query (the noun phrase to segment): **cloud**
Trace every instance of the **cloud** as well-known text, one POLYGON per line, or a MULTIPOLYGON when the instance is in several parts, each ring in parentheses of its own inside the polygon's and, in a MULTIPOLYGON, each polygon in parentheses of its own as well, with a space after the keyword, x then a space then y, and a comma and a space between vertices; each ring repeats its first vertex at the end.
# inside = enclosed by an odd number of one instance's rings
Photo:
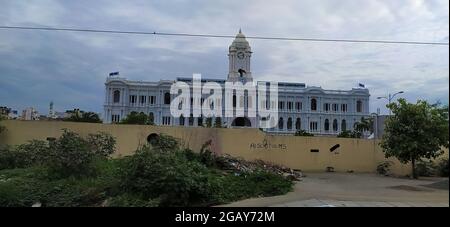
MULTIPOLYGON (((306 0, 266 1, 250 0, 246 1, 230 0, 210 1, 204 0, 144 1, 113 1, 109 0, 89 1, 38 0, 25 2, 0 0, 0 24, 14 26, 22 25, 57 26, 65 27, 191 33, 227 35, 235 34, 241 26, 246 35, 260 36, 351 39, 397 40, 436 42, 448 42, 449 32, 448 0, 367 1, 343 0, 306 0)), ((62 32, 0 30, 0 104, 20 109, 30 106, 38 107, 40 112, 46 113, 49 101, 54 101, 56 109, 60 111, 74 107, 101 112, 104 98, 104 82, 108 72, 117 71, 132 80, 146 80, 173 79, 179 76, 189 76, 193 73, 202 73, 203 77, 226 78, 228 67, 227 51, 232 39, 218 39, 62 32)), ((385 112, 384 103, 375 97, 402 90, 410 102, 419 99, 438 100, 448 103, 449 54, 447 46, 427 46, 304 42, 249 40, 253 51, 252 69, 255 79, 301 82, 329 89, 349 89, 359 82, 366 83, 372 94, 371 111, 381 108, 385 112)))

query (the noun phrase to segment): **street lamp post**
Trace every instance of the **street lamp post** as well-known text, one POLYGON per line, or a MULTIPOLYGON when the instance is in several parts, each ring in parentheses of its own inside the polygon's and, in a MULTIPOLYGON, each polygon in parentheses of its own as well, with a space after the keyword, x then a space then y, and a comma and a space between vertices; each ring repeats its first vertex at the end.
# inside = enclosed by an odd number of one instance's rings
MULTIPOLYGON (((404 92, 405 91, 401 91, 393 94, 390 94, 389 92, 388 97, 383 96, 381 97, 377 97, 377 99, 384 99, 388 100, 388 102, 390 105, 393 99, 396 95, 403 94, 404 92)), ((389 109, 389 116, 391 116, 391 109, 389 109)))

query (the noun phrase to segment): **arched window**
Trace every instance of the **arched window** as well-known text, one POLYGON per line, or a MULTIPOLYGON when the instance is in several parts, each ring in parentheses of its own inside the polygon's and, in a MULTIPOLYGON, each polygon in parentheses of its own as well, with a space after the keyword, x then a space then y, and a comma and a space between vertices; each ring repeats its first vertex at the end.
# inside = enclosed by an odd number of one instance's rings
POLYGON ((171 97, 169 92, 166 92, 164 95, 164 104, 169 105, 170 105, 171 97))
POLYGON ((233 95, 233 107, 236 107, 237 100, 236 95, 233 95))
POLYGON ((300 130, 301 128, 301 120, 302 119, 298 118, 296 120, 296 130, 300 130))
POLYGON ((358 113, 363 112, 363 110, 362 101, 360 100, 358 100, 356 104, 356 109, 358 113))
POLYGON ((343 121, 342 119, 341 127, 341 131, 346 131, 347 129, 347 124, 345 118, 343 121))
POLYGON ((330 127, 330 124, 328 119, 326 119, 324 125, 324 129, 325 131, 329 131, 330 127))
POLYGON ((287 128, 288 130, 292 130, 292 126, 293 122, 292 123, 292 118, 289 117, 287 123, 287 128))
POLYGON ((313 111, 317 111, 317 101, 314 97, 312 100, 311 98, 311 110, 313 111))
POLYGON ((283 124, 284 124, 283 118, 279 118, 278 126, 280 130, 283 130, 284 126, 283 124))
POLYGON ((333 122, 333 131, 336 132, 338 131, 338 122, 336 118, 333 122))
POLYGON ((119 103, 120 101, 120 92, 119 90, 115 90, 113 93, 113 102, 115 103, 119 103))
POLYGON ((179 124, 180 126, 184 126, 185 124, 185 119, 183 115, 181 115, 179 119, 179 124))

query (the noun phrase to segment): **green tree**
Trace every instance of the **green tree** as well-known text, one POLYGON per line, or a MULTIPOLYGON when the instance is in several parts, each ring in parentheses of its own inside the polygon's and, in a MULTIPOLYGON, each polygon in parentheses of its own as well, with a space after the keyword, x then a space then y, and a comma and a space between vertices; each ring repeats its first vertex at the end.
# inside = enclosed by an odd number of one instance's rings
POLYGON ((70 117, 66 119, 66 121, 79 122, 97 123, 101 123, 102 122, 100 119, 99 115, 96 113, 92 112, 74 111, 70 117))
POLYGON ((142 112, 138 113, 138 112, 133 111, 129 114, 128 114, 126 118, 122 119, 121 124, 132 124, 143 125, 152 124, 153 119, 149 118, 149 116, 142 112))
MULTIPOLYGON (((362 134, 364 131, 368 131, 372 133, 374 132, 373 126, 374 122, 374 121, 373 117, 367 118, 362 117, 360 122, 356 122, 354 126, 354 130, 362 135, 362 134)), ((359 138, 362 136, 358 137, 359 138)))
POLYGON ((355 131, 357 130, 353 131, 347 130, 342 132, 336 137, 341 138, 361 138, 362 136, 361 132, 355 131))
POLYGON ((394 115, 389 117, 385 123, 385 133, 382 138, 381 145, 386 157, 396 157, 400 162, 405 163, 411 162, 412 168, 412 177, 417 179, 416 168, 416 162, 422 158, 435 158, 442 154, 442 147, 449 147, 449 128, 448 107, 443 107, 439 105, 431 105, 425 101, 418 100, 416 104, 409 103, 404 99, 399 99, 397 103, 392 103, 388 105, 394 115))

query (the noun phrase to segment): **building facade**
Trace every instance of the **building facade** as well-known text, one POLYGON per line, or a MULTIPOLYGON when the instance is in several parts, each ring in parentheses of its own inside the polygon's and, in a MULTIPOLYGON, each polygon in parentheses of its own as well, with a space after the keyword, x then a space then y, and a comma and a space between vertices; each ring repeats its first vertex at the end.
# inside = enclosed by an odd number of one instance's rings
MULTIPOLYGON (((223 90, 221 99, 216 100, 217 105, 224 107, 226 98, 233 99, 233 107, 240 107, 245 109, 245 117, 230 117, 211 118, 186 116, 172 117, 170 111, 170 103, 176 97, 170 94, 171 85, 178 81, 192 85, 192 78, 178 78, 174 80, 162 80, 155 82, 132 81, 115 74, 108 77, 105 84, 104 123, 114 123, 121 122, 131 111, 147 113, 156 125, 195 127, 214 124, 219 121, 223 127, 245 127, 260 128, 259 119, 254 117, 247 117, 248 106, 255 107, 259 105, 278 105, 277 126, 269 129, 264 129, 265 131, 282 134, 292 134, 299 130, 303 130, 318 135, 336 135, 343 131, 353 129, 353 125, 364 117, 369 117, 369 99, 370 95, 368 89, 359 87, 348 90, 326 90, 319 87, 311 86, 301 83, 278 82, 278 103, 262 102, 257 99, 249 98, 247 92, 244 97, 236 97, 235 92, 231 96, 223 90)), ((207 79, 202 79, 200 83, 215 82, 223 87, 226 82, 253 82, 251 67, 252 49, 240 30, 235 39, 229 48, 229 72, 227 80, 207 79)), ((208 96, 202 95, 199 101, 191 99, 191 103, 197 102, 202 103, 208 96)), ((257 86, 268 83, 265 81, 257 81, 257 86)), ((221 115, 225 117, 225 110, 223 110, 221 115)))

